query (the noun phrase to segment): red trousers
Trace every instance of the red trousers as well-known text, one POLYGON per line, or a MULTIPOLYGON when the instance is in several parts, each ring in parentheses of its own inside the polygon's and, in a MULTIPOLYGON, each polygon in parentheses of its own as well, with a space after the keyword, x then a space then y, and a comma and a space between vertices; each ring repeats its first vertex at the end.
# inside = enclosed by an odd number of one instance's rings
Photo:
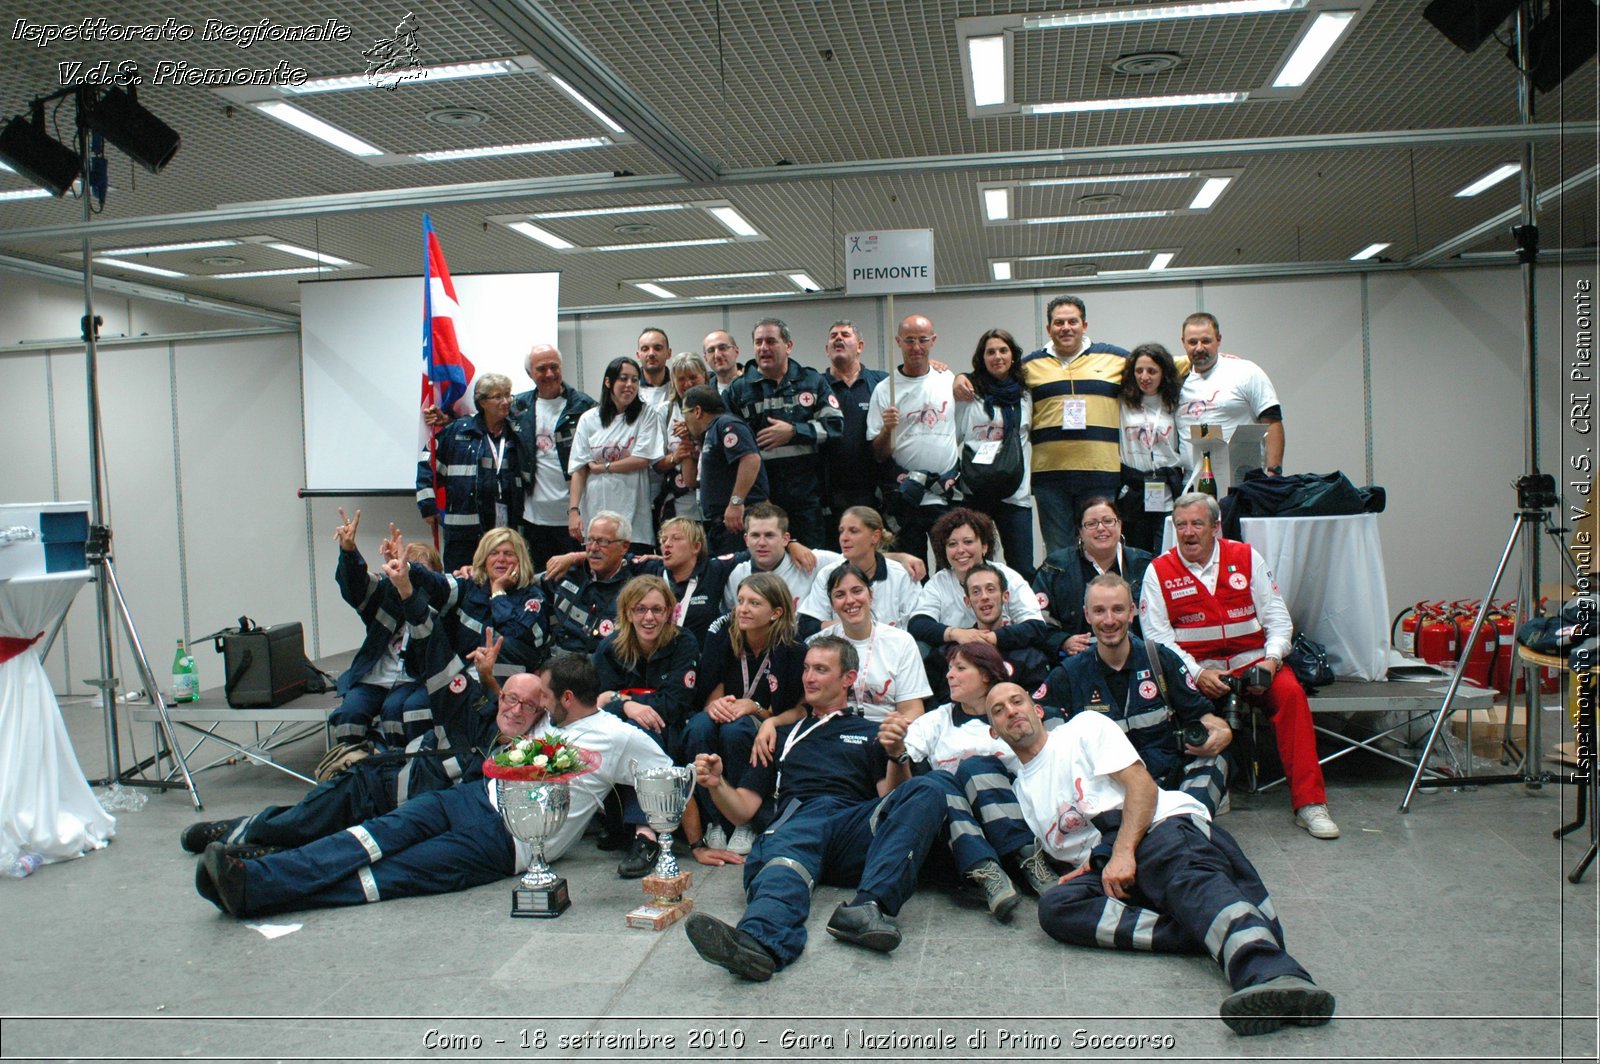
POLYGON ((1297 810, 1306 805, 1326 803, 1326 795, 1308 699, 1290 667, 1282 666, 1276 673, 1273 683, 1261 697, 1250 699, 1251 703, 1264 709, 1272 723, 1282 764, 1289 784, 1292 809, 1297 810))

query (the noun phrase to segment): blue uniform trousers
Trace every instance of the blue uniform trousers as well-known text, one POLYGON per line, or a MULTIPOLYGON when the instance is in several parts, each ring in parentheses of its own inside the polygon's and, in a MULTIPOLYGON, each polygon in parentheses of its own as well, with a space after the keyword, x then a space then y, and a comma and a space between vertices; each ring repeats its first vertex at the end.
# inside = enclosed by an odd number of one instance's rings
POLYGON ((804 949, 812 888, 817 881, 858 889, 857 901, 874 900, 885 914, 894 915, 914 891, 918 872, 943 824, 946 808, 944 787, 924 776, 901 784, 888 795, 875 801, 855 802, 831 796, 810 799, 796 807, 791 804, 759 839, 743 867, 748 906, 737 927, 753 936, 774 955, 780 967, 793 962, 804 949))
POLYGON ((358 743, 366 739, 376 720, 378 736, 383 743, 398 748, 427 732, 433 725, 431 705, 426 688, 418 682, 409 681, 390 688, 358 682, 346 692, 339 707, 331 712, 329 721, 335 740, 342 743, 358 743))
POLYGON ((964 875, 984 859, 995 860, 1000 855, 1010 855, 1029 847, 1036 839, 1023 818, 1012 785, 1012 779, 997 756, 968 757, 959 762, 954 773, 936 771, 928 775, 949 779, 951 786, 947 794, 949 843, 959 869, 964 875))
POLYGON ((229 843, 298 847, 395 810, 410 797, 455 785, 436 758, 426 757, 392 761, 379 758, 359 762, 335 777, 316 786, 294 806, 270 806, 247 820, 226 839, 229 843))
POLYGON ((1088 872, 1045 892, 1039 903, 1040 926, 1053 938, 1071 944, 1113 949, 1208 954, 1218 962, 1235 991, 1287 974, 1310 980, 1309 974, 1286 952, 1283 933, 1262 880, 1232 838, 1222 829, 1198 817, 1174 816, 1155 824, 1136 849, 1136 889, 1126 902, 1105 895, 1099 871, 1088 872))
MULTIPOLYGON (((724 724, 713 721, 708 713, 703 710, 692 715, 687 722, 683 734, 681 748, 683 763, 691 765, 698 754, 717 754, 722 758, 724 779, 736 788, 748 768, 760 721, 755 716, 745 716, 724 724)), ((695 788, 695 800, 700 806, 703 824, 707 827, 715 824, 728 828, 732 825, 716 806, 704 788, 695 788)))
POLYGON ((295 849, 287 850, 247 861, 243 915, 261 915, 310 908, 339 906, 461 890, 507 877, 515 872, 515 846, 497 811, 489 804, 486 784, 479 782, 420 795, 389 813, 295 849))
POLYGON ((1227 784, 1231 773, 1232 755, 1226 751, 1221 755, 1214 757, 1185 757, 1182 774, 1176 789, 1199 800, 1214 816, 1222 799, 1227 792, 1227 784))

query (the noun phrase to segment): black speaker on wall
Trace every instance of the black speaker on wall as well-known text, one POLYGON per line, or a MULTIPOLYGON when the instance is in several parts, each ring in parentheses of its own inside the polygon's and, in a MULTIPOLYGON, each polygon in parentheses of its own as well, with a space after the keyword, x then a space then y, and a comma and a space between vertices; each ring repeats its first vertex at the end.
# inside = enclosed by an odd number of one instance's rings
POLYGON ((1459 48, 1468 52, 1474 51, 1490 37, 1496 28, 1513 15, 1523 0, 1432 0, 1423 11, 1424 18, 1459 48))
MULTIPOLYGON (((1534 27, 1528 36, 1529 76, 1536 89, 1548 93, 1597 53, 1596 8, 1593 0, 1553 0, 1550 11, 1534 27)), ((1516 63, 1515 49, 1508 51, 1508 57, 1516 63)))

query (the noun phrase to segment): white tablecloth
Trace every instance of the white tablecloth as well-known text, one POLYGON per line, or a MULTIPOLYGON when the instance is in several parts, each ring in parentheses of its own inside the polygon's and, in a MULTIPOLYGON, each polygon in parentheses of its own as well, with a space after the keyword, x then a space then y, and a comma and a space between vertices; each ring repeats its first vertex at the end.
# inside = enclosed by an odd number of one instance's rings
MULTIPOLYGON (((1243 518, 1240 523, 1243 538, 1265 558, 1273 572, 1297 630, 1326 646, 1337 677, 1376 681, 1385 679, 1389 662, 1389 613, 1380 539, 1375 513, 1331 517, 1243 518)), ((1166 526, 1164 548, 1170 548, 1173 541, 1170 519, 1166 526)))
MULTIPOLYGON (((36 645, 0 663, 0 828, 7 848, 40 853, 48 862, 65 861, 106 845, 115 832, 115 819, 105 812, 93 794, 77 759, 36 645)), ((66 610, 90 574, 83 572, 0 581, 0 636, 32 640, 47 631, 66 610)))

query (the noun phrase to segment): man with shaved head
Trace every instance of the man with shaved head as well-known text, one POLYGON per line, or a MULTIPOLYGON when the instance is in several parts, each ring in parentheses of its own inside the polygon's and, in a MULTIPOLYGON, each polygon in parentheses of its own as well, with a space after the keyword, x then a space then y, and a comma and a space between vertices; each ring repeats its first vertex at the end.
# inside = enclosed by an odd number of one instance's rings
POLYGON ((1334 995, 1316 985, 1285 948, 1283 931, 1260 877, 1233 839, 1212 821, 1205 807, 1191 796, 1158 788, 1125 734, 1103 713, 1083 711, 1051 731, 1044 727, 1042 711, 1019 685, 1003 682, 992 687, 985 702, 993 733, 1010 747, 1021 765, 1014 788, 1024 818, 1052 859, 1072 869, 1039 898, 1041 928, 1061 942, 1102 948, 1210 954, 1218 963, 1235 991, 1221 1003, 1221 1019, 1240 1035, 1263 1034, 1287 1024, 1314 1026, 1326 1023, 1334 1013, 1334 995))
POLYGON ((934 370, 929 362, 937 337, 930 319, 913 313, 899 323, 895 338, 902 359, 893 376, 874 387, 865 427, 877 459, 894 462, 895 485, 885 489, 885 510, 898 520, 897 547, 915 557, 926 560, 929 531, 937 519, 951 509, 959 463, 960 446, 955 421, 954 376, 947 370, 934 370))
POLYGON ((580 549, 568 532, 569 476, 567 469, 574 432, 579 416, 597 404, 590 396, 564 383, 561 353, 554 346, 542 343, 534 345, 526 357, 526 369, 536 388, 513 396, 510 418, 517 442, 523 454, 523 466, 532 480, 528 485, 522 527, 535 569, 541 570, 550 556, 580 549))

